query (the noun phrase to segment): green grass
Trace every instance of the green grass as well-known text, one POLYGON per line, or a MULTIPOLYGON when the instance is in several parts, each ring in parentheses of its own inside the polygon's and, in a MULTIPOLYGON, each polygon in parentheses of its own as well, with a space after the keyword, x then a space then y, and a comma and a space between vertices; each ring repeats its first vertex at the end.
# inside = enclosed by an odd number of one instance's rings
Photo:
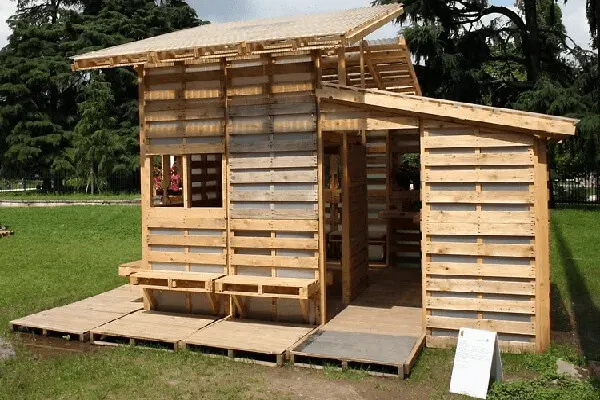
MULTIPOLYGON (((0 334, 14 339, 19 354, 16 359, 0 364, 0 399, 75 398, 101 399, 139 398, 282 399, 301 397, 310 398, 320 390, 331 398, 378 398, 453 399, 462 397, 447 394, 453 358, 453 350, 426 349, 418 361, 409 380, 403 381, 368 377, 364 371, 343 371, 327 368, 323 371, 296 370, 289 368, 267 368, 211 358, 185 351, 176 353, 130 348, 104 349, 89 353, 63 353, 43 357, 25 347, 17 337, 9 335, 7 324, 12 319, 90 296, 125 283, 116 273, 117 264, 140 258, 140 209, 136 206, 75 206, 55 208, 11 209, 0 208, 0 224, 10 225, 15 231, 15 236, 0 239, 0 334)), ((600 242, 600 211, 559 210, 552 213, 551 261, 552 265, 552 325, 559 338, 547 353, 536 355, 502 355, 506 381, 493 386, 488 398, 497 400, 512 399, 571 399, 584 400, 600 398, 598 386, 589 381, 578 382, 555 375, 555 364, 558 356, 582 365, 589 359, 600 359, 600 258, 596 248, 600 242)))
POLYGON ((126 282, 117 276, 117 268, 120 263, 141 258, 140 209, 136 206, 73 206, 53 208, 0 208, 0 224, 8 225, 15 233, 12 237, 0 238, 0 323, 0 334, 7 331, 10 320, 53 307, 66 304, 110 289, 126 282))
POLYGON ((44 200, 48 201, 63 200, 71 201, 74 200, 133 200, 141 198, 139 193, 128 194, 126 193, 120 194, 96 194, 94 195, 81 193, 69 194, 46 194, 35 192, 0 192, 0 200, 19 201, 33 201, 44 200))

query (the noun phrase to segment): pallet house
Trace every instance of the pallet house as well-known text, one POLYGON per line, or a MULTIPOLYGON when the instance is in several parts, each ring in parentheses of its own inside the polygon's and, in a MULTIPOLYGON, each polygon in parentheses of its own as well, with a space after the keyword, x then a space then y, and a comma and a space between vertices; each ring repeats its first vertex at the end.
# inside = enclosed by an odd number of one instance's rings
MULTIPOLYGON (((498 331, 502 350, 516 352, 543 351, 550 342, 548 168, 545 143, 575 134, 575 120, 422 97, 407 46, 402 39, 367 42, 364 37, 402 14, 401 4, 306 16, 206 25, 74 57, 74 70, 134 66, 139 75, 140 138, 143 260, 122 266, 119 272, 144 289, 145 309, 224 316, 230 321, 264 320, 263 331, 244 332, 239 349, 254 338, 276 341, 290 323, 319 326, 297 343, 287 343, 287 353, 298 363, 321 359, 397 367, 406 372, 422 346, 447 347, 455 343, 459 327, 471 327, 498 331)), ((230 326, 221 337, 240 332, 230 326)))

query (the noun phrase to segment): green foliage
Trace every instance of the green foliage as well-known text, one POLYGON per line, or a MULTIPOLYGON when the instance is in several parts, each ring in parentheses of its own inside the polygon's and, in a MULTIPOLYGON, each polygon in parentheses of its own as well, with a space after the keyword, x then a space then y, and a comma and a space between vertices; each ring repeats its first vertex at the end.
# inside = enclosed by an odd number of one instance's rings
MULTIPOLYGON (((562 20, 561 8, 552 0, 520 0, 515 3, 521 13, 516 13, 510 8, 490 4, 487 0, 403 0, 405 12, 398 20, 405 25, 402 30, 417 63, 415 67, 424 95, 441 98, 577 118, 581 120, 578 126, 578 136, 551 147, 551 162, 560 176, 600 174, 600 80, 597 56, 569 43, 562 20)), ((588 21, 595 32, 600 11, 598 0, 588 0, 588 21)), ((377 4, 400 2, 399 0, 375 0, 377 4)))
POLYGON ((135 173, 138 167, 138 137, 137 76, 133 70, 124 68, 109 70, 102 73, 72 73, 69 56, 194 26, 201 23, 193 9, 183 0, 163 0, 158 3, 152 0, 19 0, 17 12, 9 21, 12 32, 7 46, 0 51, 0 155, 0 174, 47 175, 51 173, 69 173, 83 182, 102 186, 103 177, 112 172, 135 173))
POLYGON ((558 399, 565 400, 593 400, 598 399, 598 391, 589 381, 580 381, 564 376, 559 376, 546 375, 532 380, 522 381, 518 381, 500 382, 493 385, 488 395, 488 399, 493 400, 554 400, 558 399))

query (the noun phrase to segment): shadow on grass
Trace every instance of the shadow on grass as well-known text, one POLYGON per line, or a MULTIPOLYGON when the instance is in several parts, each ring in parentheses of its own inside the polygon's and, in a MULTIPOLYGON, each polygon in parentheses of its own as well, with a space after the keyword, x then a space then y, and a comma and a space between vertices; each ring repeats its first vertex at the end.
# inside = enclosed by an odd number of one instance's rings
MULTIPOLYGON (((600 311, 596 306, 592 300, 584 277, 573 253, 562 231, 560 224, 553 222, 551 227, 555 234, 557 250, 565 271, 567 287, 569 291, 571 299, 573 303, 572 308, 573 320, 583 355, 589 360, 600 360, 600 311)), ((560 314, 554 314, 554 305, 553 308, 553 316, 559 318, 555 322, 559 331, 565 328, 564 320, 565 316, 560 314)), ((553 300, 557 299, 553 295, 553 300)), ((553 292, 557 292, 556 288, 553 292)), ((560 302, 560 295, 558 299, 560 302)))
POLYGON ((556 332, 571 332, 574 328, 572 324, 568 309, 557 285, 555 284, 551 284, 550 297, 551 295, 551 331, 556 332))

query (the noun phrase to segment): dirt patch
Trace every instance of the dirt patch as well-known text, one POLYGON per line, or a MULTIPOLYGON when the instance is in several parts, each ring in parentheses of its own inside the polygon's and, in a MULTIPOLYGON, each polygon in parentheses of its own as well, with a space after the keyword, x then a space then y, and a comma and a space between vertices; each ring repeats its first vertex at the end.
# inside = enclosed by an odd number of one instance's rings
POLYGON ((88 342, 72 341, 56 337, 49 337, 24 334, 14 335, 14 341, 17 346, 21 346, 30 351, 33 356, 39 359, 44 359, 58 357, 68 354, 76 353, 81 354, 87 353, 91 354, 102 350, 102 347, 93 345, 88 342))
POLYGON ((405 398, 418 400, 431 398, 431 390, 418 384, 414 384, 409 380, 403 380, 398 378, 361 376, 351 375, 345 379, 330 378, 327 371, 301 368, 285 367, 264 370, 264 381, 272 392, 281 392, 283 397, 287 396, 292 399, 315 400, 357 399, 374 400, 405 398))

